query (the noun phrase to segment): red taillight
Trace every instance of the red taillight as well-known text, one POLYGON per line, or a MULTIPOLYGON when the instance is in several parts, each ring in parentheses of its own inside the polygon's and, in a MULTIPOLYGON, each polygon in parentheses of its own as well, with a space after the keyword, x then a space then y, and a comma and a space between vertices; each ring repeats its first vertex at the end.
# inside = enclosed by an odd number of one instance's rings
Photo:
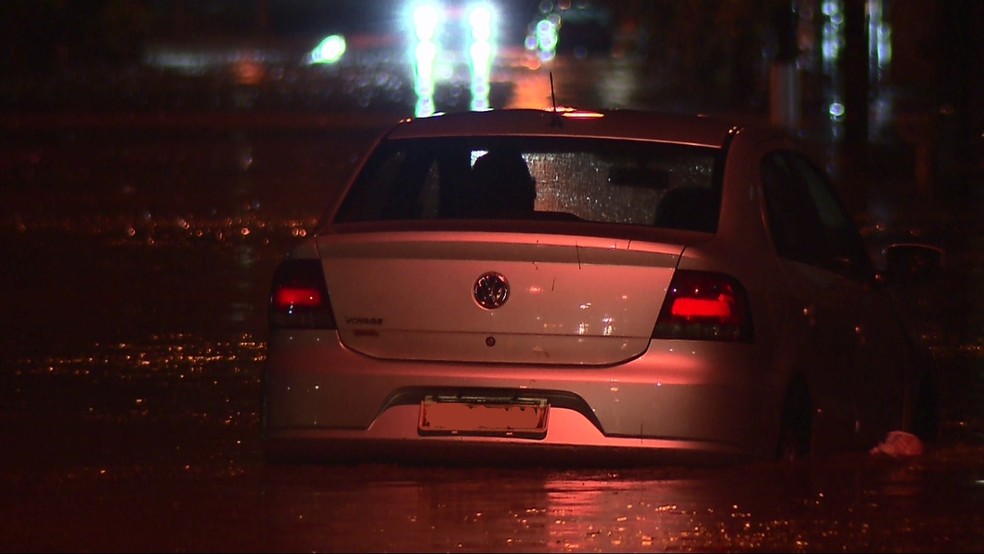
POLYGON ((313 259, 285 260, 278 267, 275 273, 270 298, 270 325, 275 328, 317 328, 334 329, 336 326, 320 260, 313 259))
POLYGON ((735 316, 733 309, 734 301, 733 296, 728 294, 720 294, 718 298, 712 299, 690 298, 678 298, 672 303, 671 313, 672 317, 687 318, 710 318, 722 321, 732 321, 735 316))
POLYGON ((275 308, 280 309, 291 309, 295 307, 316 307, 322 304, 322 295, 320 290, 312 288, 296 287, 291 287, 287 286, 276 290, 274 294, 273 303, 275 308))
POLYGON ((752 327, 746 292, 740 283, 734 278, 724 274, 698 271, 678 270, 673 277, 653 333, 653 338, 666 339, 714 340, 727 341, 750 341, 752 337, 752 327))

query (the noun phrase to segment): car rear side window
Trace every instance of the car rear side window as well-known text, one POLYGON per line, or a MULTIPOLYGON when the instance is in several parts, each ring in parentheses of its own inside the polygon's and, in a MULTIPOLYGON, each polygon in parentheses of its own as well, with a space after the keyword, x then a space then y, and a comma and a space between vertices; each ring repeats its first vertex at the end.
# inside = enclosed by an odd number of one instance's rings
POLYGON ((385 143, 373 154, 344 199, 334 222, 442 220, 488 218, 563 219, 645 226, 655 226, 711 232, 716 231, 720 201, 720 179, 716 162, 720 149, 693 146, 632 141, 517 137, 471 138, 402 140, 385 143))
POLYGON ((770 229, 776 251, 782 257, 799 261, 859 279, 868 279, 873 273, 873 266, 854 223, 836 195, 825 175, 803 156, 789 151, 776 151, 764 157, 761 166, 761 172, 770 229))

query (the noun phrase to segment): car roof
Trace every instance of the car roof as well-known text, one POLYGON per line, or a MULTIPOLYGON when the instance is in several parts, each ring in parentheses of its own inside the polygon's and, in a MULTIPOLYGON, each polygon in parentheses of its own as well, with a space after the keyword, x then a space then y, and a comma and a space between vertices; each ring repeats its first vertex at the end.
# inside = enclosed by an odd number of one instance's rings
POLYGON ((718 117, 617 109, 592 111, 576 110, 495 109, 484 111, 456 112, 403 120, 388 132, 388 139, 430 138, 436 137, 517 135, 642 140, 720 147, 741 127, 737 122, 718 117))

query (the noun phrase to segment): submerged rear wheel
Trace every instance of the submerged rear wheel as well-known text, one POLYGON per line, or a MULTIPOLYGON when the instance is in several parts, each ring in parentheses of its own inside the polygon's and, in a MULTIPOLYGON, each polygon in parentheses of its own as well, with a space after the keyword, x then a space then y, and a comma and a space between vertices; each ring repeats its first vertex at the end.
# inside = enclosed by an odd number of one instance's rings
POLYGON ((812 434, 812 405, 807 388, 801 381, 797 380, 793 383, 788 392, 783 408, 780 432, 776 452, 776 457, 779 461, 790 462, 805 458, 810 454, 812 434))

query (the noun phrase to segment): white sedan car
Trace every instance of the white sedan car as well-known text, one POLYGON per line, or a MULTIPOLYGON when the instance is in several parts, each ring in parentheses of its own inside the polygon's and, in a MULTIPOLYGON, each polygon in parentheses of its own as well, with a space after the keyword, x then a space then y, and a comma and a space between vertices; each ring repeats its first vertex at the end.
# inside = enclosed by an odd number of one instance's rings
POLYGON ((494 461, 717 463, 783 459, 878 444, 892 430, 931 436, 935 423, 930 369, 900 320, 884 288, 931 258, 910 244, 894 253, 889 272, 877 271, 855 226, 820 170, 792 139, 776 131, 707 118, 618 110, 598 112, 518 109, 448 114, 402 121, 381 136, 326 211, 317 231, 292 248, 276 271, 271 291, 269 348, 263 376, 262 440, 268 459, 494 461))

